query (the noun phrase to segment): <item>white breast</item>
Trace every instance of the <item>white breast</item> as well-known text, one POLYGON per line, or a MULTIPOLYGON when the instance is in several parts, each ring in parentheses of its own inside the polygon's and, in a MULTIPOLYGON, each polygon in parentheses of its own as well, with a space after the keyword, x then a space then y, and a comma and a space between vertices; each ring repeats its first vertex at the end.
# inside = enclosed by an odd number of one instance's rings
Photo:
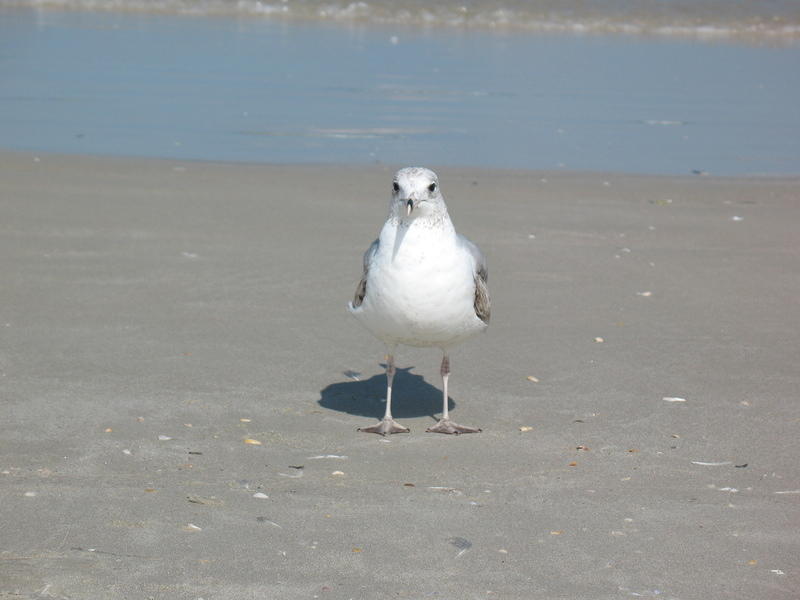
POLYGON ((451 346, 484 329, 486 325, 474 314, 474 258, 459 242, 450 222, 446 227, 416 223, 410 227, 399 227, 388 222, 381 233, 379 249, 369 266, 366 295, 363 304, 352 312, 377 337, 390 344, 399 343, 415 346, 451 346))

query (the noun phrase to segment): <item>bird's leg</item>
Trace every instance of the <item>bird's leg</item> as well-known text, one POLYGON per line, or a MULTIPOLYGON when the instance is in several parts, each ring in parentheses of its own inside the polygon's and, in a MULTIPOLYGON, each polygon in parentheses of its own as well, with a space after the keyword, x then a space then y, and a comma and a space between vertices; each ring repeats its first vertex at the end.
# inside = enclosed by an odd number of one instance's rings
POLYGON ((387 354, 386 374, 387 380, 386 407, 384 417, 377 425, 358 429, 358 431, 376 433, 383 435, 398 433, 408 433, 410 430, 398 424, 393 418, 391 414, 392 384, 395 373, 394 358, 392 354, 387 354))
POLYGON ((443 404, 442 417, 436 425, 426 430, 432 432, 449 434, 476 433, 481 431, 481 429, 458 425, 449 419, 448 402, 448 382, 450 371, 449 357, 445 351, 442 361, 440 371, 443 384, 443 404))
POLYGON ((442 378, 443 386, 443 403, 442 420, 449 420, 449 405, 448 382, 450 370, 449 358, 446 353, 443 356, 442 362, 440 368, 440 374, 442 378))

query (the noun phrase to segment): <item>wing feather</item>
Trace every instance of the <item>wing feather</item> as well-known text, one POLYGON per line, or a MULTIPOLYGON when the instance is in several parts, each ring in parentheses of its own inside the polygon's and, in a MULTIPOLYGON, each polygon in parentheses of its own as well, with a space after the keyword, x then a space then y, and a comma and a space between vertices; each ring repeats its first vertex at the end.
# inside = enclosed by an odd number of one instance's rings
POLYGON ((471 254, 474 260, 475 266, 474 279, 475 277, 475 290, 474 307, 476 315, 484 322, 488 324, 490 320, 491 308, 491 302, 488 287, 488 269, 485 256, 477 246, 465 237, 459 235, 459 237, 471 254))
POLYGON ((370 246, 365 253, 363 259, 363 272, 362 277, 357 286, 352 304, 354 307, 358 307, 362 304, 367 292, 367 279, 370 265, 374 256, 377 252, 379 244, 379 240, 377 238, 370 246))

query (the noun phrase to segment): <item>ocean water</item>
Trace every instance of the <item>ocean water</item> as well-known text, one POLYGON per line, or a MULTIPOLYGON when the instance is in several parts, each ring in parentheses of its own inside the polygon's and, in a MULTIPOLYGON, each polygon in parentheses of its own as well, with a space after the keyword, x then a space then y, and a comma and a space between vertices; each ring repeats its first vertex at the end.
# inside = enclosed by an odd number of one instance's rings
POLYGON ((275 163, 384 163, 614 171, 643 173, 800 174, 800 44, 797 40, 798 2, 677 1, 511 2, 426 3, 410 0, 358 3, 143 0, 52 0, 17 2, 0 0, 0 147, 39 151, 275 163))

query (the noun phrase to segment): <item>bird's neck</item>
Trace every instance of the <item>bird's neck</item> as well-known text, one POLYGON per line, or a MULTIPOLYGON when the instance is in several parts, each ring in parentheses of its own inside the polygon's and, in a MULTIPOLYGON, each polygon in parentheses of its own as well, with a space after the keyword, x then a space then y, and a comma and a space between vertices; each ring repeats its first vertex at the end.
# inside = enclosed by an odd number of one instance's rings
POLYGON ((388 221, 399 229, 414 229, 418 230, 429 229, 435 229, 445 231, 455 231, 445 205, 441 205, 434 208, 423 215, 418 214, 407 215, 402 211, 396 207, 390 212, 388 221))
POLYGON ((455 229, 445 210, 442 214, 419 216, 412 218, 402 218, 390 216, 383 228, 380 237, 380 245, 391 253, 392 261, 398 260, 411 259, 415 261, 431 252, 436 252, 435 248, 449 247, 455 240, 457 235, 455 229))

